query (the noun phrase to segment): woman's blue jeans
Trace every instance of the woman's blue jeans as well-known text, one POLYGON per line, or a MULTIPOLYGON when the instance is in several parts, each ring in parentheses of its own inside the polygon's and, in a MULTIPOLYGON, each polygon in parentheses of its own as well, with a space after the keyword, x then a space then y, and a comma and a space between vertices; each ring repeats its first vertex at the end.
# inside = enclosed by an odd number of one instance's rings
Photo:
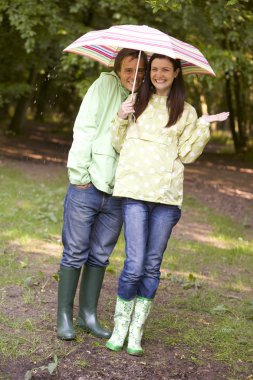
POLYGON ((66 267, 79 268, 86 264, 93 266, 97 266, 104 267, 108 265, 109 261, 109 257, 112 252, 120 233, 122 226, 122 200, 100 191, 92 185, 85 189, 70 184, 65 200, 64 207, 64 220, 62 233, 63 253, 61 265, 66 267))
POLYGON ((123 204, 123 216, 124 230, 126 245, 126 257, 123 269, 119 279, 118 291, 118 295, 126 300, 130 300, 137 296, 153 299, 155 295, 160 281, 160 269, 164 252, 165 250, 173 228, 179 220, 181 215, 181 211, 178 206, 168 205, 125 198, 122 202, 123 204))

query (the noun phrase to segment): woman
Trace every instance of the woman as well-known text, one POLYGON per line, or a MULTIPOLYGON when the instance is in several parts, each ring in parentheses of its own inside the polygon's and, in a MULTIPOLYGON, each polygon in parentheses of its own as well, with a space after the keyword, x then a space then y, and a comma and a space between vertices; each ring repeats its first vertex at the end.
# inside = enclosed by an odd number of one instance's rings
POLYGON ((113 146, 120 154, 119 164, 116 173, 116 180, 113 195, 123 197, 123 211, 124 231, 126 243, 126 257, 123 270, 119 279, 117 300, 114 319, 115 323, 113 334, 105 346, 112 350, 117 351, 122 348, 126 337, 129 331, 127 353, 134 355, 143 355, 141 341, 144 324, 147 318, 160 281, 160 269, 164 252, 173 228, 180 219, 183 196, 183 178, 184 164, 193 162, 202 152, 210 137, 209 122, 214 121, 224 120, 228 117, 228 113, 209 116, 202 116, 199 120, 195 110, 191 105, 185 102, 185 93, 180 61, 162 55, 154 54, 150 60, 144 82, 134 104, 129 100, 123 103, 113 124, 113 146), (133 112, 135 117, 128 118, 133 112))

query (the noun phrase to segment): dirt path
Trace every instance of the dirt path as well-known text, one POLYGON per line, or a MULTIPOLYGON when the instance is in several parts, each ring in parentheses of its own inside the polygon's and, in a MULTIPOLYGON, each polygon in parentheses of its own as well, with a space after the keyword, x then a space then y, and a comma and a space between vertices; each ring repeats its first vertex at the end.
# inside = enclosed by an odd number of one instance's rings
MULTIPOLYGON (((185 170, 184 194, 196 196, 200 201, 205 203, 213 209, 223 213, 244 226, 251 232, 253 225, 253 162, 251 165, 243 163, 230 156, 223 156, 212 153, 213 148, 210 143, 205 150, 205 153, 194 164, 186 165, 185 170)), ((48 133, 49 126, 43 126, 30 124, 26 135, 22 137, 8 137, 0 136, 0 156, 21 160, 20 164, 26 172, 33 171, 38 175, 42 175, 48 173, 48 168, 55 170, 59 170, 58 165, 63 166, 66 164, 67 155, 71 142, 72 136, 69 135, 64 138, 52 133, 48 133), (35 163, 43 163, 39 170, 35 163)), ((203 215, 203 221, 205 221, 205 215, 203 215)))
MULTIPOLYGON (((210 208, 230 217, 235 221, 244 226, 252 237, 253 217, 253 168, 236 161, 231 162, 227 159, 221 158, 214 154, 206 153, 195 163, 186 167, 185 176, 185 194, 192 195, 208 205, 210 208)), ((205 216, 203 215, 204 221, 205 216)))
MULTIPOLYGON (((226 379, 227 367, 221 362, 213 362, 206 352, 205 365, 200 365, 196 362, 187 360, 178 347, 163 347, 157 335, 152 344, 145 346, 145 354, 144 358, 130 357, 124 351, 119 355, 109 352, 97 344, 97 339, 87 334, 82 344, 76 345, 68 342, 62 343, 70 353, 62 358, 57 376, 37 375, 32 379, 91 380, 105 379, 110 380, 183 380, 217 380, 226 379), (85 370, 81 369, 73 373, 73 358, 84 366, 85 370)), ((208 152, 195 163, 186 167, 185 176, 185 194, 195 197, 212 209, 229 216, 239 223, 243 224, 248 233, 252 232, 253 220, 252 204, 253 196, 253 168, 218 156, 208 152)), ((0 167, 6 163, 21 170, 26 175, 35 178, 50 178, 53 174, 66 172, 65 165, 71 138, 65 139, 45 134, 45 128, 37 128, 29 135, 22 139, 12 138, 0 138, 0 167)), ((203 223, 199 224, 192 221, 190 216, 186 211, 177 227, 175 233, 186 237, 192 237, 198 241, 203 241, 208 235, 203 236, 203 232, 210 227, 205 224, 205 215, 203 211, 203 223)), ((116 275, 107 274, 99 307, 99 313, 108 321, 113 315, 112 295, 116 294, 117 282, 116 275)), ((0 364, 0 379, 23 380, 25 371, 35 365, 27 358, 0 364), (9 373, 12 377, 1 377, 1 373, 9 373)), ((14 316, 13 299, 18 307, 18 314, 31 317, 37 311, 29 310, 22 304, 22 296, 14 286, 8 289, 11 304, 8 312, 14 316)), ((48 285, 50 289, 50 294, 43 293, 42 303, 54 316, 55 306, 56 282, 52 280, 48 285)), ((42 326, 47 333, 48 346, 53 346, 52 342, 55 338, 55 330, 52 334, 52 323, 42 321, 42 326)), ((167 302, 167 293, 161 289, 157 294, 156 302, 162 304, 167 302)), ((180 295, 180 287, 176 284, 170 284, 170 293, 180 295)), ((55 268, 50 268, 46 265, 40 269, 52 278, 55 268)), ((37 254, 43 255, 44 247, 40 245, 37 249, 37 254)), ((152 329, 152 323, 148 323, 147 332, 152 329)), ((153 319, 160 319, 153 311, 153 319)))

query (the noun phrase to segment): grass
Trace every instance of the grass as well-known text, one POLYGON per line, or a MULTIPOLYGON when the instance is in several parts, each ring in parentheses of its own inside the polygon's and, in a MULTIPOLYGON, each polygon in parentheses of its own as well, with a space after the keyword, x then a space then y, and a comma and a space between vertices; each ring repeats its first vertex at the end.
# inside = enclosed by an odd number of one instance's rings
MULTIPOLYGON (((253 363, 253 300, 252 296, 253 282, 252 274, 253 266, 253 245, 244 236, 243 228, 233 223, 229 218, 220 215, 207 208, 203 210, 203 206, 195 200, 187 198, 186 203, 186 209, 194 208, 195 221, 199 219, 199 223, 204 212, 206 216, 206 221, 212 228, 212 236, 215 240, 215 245, 212 241, 208 244, 189 240, 183 241, 172 239, 168 248, 170 255, 166 255, 163 264, 163 269, 169 273, 168 277, 173 287, 173 283, 180 284, 182 288, 178 295, 174 298, 160 310, 159 317, 154 323, 159 325, 160 336, 166 345, 187 345, 187 356, 199 360, 207 351, 214 359, 228 363, 234 375, 241 371, 247 372, 248 365, 253 363), (181 273, 177 277, 173 272, 181 273)), ((148 336, 153 339, 152 333, 148 336)))
MULTIPOLYGON (((230 366, 232 375, 231 379, 237 379, 238 373, 248 371, 248 366, 253 364, 253 300, 252 296, 253 282, 252 274, 253 268, 253 248, 252 241, 248 241, 244 234, 243 226, 235 224, 230 218, 216 213, 193 198, 186 197, 184 208, 186 213, 194 210, 194 222, 202 222, 203 212, 205 216, 205 221, 211 228, 210 243, 204 243, 193 240, 180 240, 172 237, 163 260, 160 290, 172 291, 172 297, 168 303, 156 305, 152 320, 148 323, 147 339, 156 342, 157 336, 165 345, 183 347, 183 356, 199 363, 205 358, 217 360, 226 363, 230 366), (155 331, 152 326, 156 326, 155 331)), ((120 254, 124 249, 124 242, 121 238, 116 249, 118 256, 113 256, 111 272, 118 273, 119 261, 123 260, 120 254)))
POLYGON ((1 246, 9 241, 18 240, 21 244, 26 242, 32 238, 44 239, 56 234, 59 235, 59 224, 62 218, 62 207, 63 199, 66 187, 62 183, 59 178, 51 184, 51 181, 35 183, 33 180, 24 176, 17 170, 10 170, 2 166, 0 175, 1 185, 1 203, 0 210, 2 233, 1 246))
MULTIPOLYGON (((182 356, 202 366, 207 360, 214 360, 226 363, 230 369, 229 379, 237 379, 249 373, 248 368, 253 362, 253 300, 252 296, 253 282, 253 250, 252 241, 248 241, 244 233, 243 225, 239 226, 229 218, 216 213, 193 198, 186 196, 184 208, 185 212, 192 213, 194 221, 201 225, 203 213, 205 214, 205 223, 210 226, 210 238, 207 242, 172 237, 164 257, 162 268, 162 279, 153 311, 145 332, 145 338, 154 344, 158 340, 165 346, 176 346, 182 356), (164 292, 169 292, 170 296, 158 302, 164 292)), ((57 268, 61 253, 60 237, 62 224, 62 207, 67 185, 64 175, 49 180, 37 181, 7 166, 1 168, 0 214, 1 218, 0 266, 1 270, 0 281, 0 357, 5 358, 26 358, 35 362, 38 355, 45 360, 55 355, 59 358, 67 357, 77 350, 83 343, 83 338, 79 336, 77 342, 71 342, 67 345, 51 336, 46 341, 44 335, 54 324, 54 313, 44 309, 45 302, 49 302, 56 286, 55 276, 47 275, 48 268, 52 266, 57 268), (13 296, 13 303, 8 300, 8 315, 6 312, 7 292, 13 296), (15 305, 15 297, 21 294, 22 303, 15 305), (32 312, 33 308, 40 312, 40 318, 32 312)), ((113 253, 107 275, 118 275, 122 268, 124 257, 124 242, 122 234, 113 253)), ((80 368, 89 367, 89 361, 77 355, 74 365, 80 368)), ((100 343, 94 338, 93 345, 99 347, 100 343)), ((115 295, 111 295, 108 304, 114 299, 115 295)))

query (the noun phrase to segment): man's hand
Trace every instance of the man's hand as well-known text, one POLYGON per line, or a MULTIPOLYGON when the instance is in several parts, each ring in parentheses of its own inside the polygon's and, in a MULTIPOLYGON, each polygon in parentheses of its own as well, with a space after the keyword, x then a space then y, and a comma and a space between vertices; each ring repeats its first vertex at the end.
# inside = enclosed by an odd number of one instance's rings
POLYGON ((82 185, 73 185, 75 186, 82 189, 86 189, 92 186, 92 182, 89 182, 89 183, 82 185))

